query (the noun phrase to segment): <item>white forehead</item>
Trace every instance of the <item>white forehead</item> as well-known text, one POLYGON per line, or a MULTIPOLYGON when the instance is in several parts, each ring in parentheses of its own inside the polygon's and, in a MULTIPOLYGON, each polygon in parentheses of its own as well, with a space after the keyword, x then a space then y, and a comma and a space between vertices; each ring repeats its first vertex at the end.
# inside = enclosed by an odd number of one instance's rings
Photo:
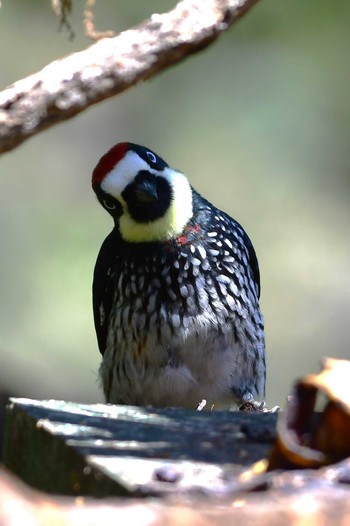
POLYGON ((114 167, 104 178, 101 184, 102 190, 115 197, 120 196, 122 192, 128 184, 130 184, 140 170, 146 170, 153 172, 147 162, 142 159, 136 152, 130 150, 114 167))
POLYGON ((134 151, 130 150, 121 161, 117 162, 113 169, 105 176, 101 184, 102 190, 116 198, 119 198, 126 186, 132 182, 139 171, 145 170, 155 175, 160 175, 166 178, 170 182, 171 186, 180 185, 181 188, 184 185, 190 186, 185 176, 180 172, 174 170, 167 166, 161 171, 156 170, 151 168, 148 163, 144 160, 134 151))

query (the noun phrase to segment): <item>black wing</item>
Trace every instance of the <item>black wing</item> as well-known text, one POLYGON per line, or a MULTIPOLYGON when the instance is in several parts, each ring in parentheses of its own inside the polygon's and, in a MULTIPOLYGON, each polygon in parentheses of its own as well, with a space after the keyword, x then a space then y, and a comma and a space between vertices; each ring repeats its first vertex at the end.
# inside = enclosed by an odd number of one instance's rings
POLYGON ((251 241, 245 231, 244 232, 243 240, 248 250, 249 256, 249 260, 250 264, 256 284, 257 284, 258 298, 260 298, 261 287, 260 280, 260 274, 258 261, 255 250, 251 241))
POLYGON ((118 247, 118 235, 114 229, 107 237, 103 243, 98 255, 94 271, 93 284, 92 290, 93 294, 93 307, 95 328, 100 352, 103 355, 106 349, 108 324, 113 302, 115 287, 115 283, 116 259, 118 247))
POLYGON ((225 214, 232 226, 232 229, 235 230, 239 229, 239 235, 242 236, 243 243, 243 247, 247 250, 248 254, 248 258, 249 264, 253 274, 253 277, 257 287, 257 292, 258 300, 260 297, 261 288, 260 279, 260 273, 258 261, 255 250, 251 241, 248 235, 242 226, 234 219, 227 214, 225 214))

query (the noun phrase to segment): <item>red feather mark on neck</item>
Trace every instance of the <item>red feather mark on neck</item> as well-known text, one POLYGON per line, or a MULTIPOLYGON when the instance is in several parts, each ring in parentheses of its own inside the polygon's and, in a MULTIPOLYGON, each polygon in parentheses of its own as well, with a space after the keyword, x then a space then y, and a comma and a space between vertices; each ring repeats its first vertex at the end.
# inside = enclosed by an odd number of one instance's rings
POLYGON ((188 225, 185 229, 184 234, 183 234, 176 239, 178 245, 182 246, 190 242, 190 238, 192 234, 198 233, 200 229, 199 225, 193 225, 195 226, 188 225))

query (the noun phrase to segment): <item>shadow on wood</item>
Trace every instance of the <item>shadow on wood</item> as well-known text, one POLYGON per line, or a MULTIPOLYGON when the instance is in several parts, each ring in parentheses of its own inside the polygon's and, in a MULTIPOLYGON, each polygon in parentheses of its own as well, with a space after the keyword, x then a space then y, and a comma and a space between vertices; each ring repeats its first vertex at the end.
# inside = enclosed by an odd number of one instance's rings
POLYGON ((268 455, 275 437, 276 415, 225 411, 219 412, 200 412, 177 409, 161 409, 106 405, 81 405, 60 401, 40 401, 12 398, 8 406, 5 436, 4 461, 6 466, 26 482, 43 491, 71 495, 88 495, 97 496, 116 495, 143 496, 182 492, 217 493, 225 492, 227 480, 247 466, 268 455))

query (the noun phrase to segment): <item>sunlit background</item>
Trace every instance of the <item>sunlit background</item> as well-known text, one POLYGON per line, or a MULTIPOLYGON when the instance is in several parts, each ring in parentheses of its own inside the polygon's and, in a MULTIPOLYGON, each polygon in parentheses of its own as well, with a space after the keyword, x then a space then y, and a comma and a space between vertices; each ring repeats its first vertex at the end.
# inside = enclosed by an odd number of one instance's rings
MULTIPOLYGON (((99 157, 117 141, 128 140, 149 146, 186 174, 200 192, 243 224, 256 247, 262 275, 262 304, 266 326, 268 376, 267 403, 283 405, 295 377, 318 369, 322 356, 349 357, 350 323, 350 206, 350 161, 349 134, 350 128, 349 1, 297 0, 264 0, 207 50, 114 98, 97 105, 77 117, 40 134, 1 158, 1 205, 0 388, 19 396, 91 402, 103 401, 97 382, 99 359, 92 318, 91 299, 92 272, 99 247, 112 226, 108 216, 97 203, 90 188, 90 174, 99 157)), ((0 12, 1 87, 41 69, 47 63, 91 44, 83 34, 82 13, 85 1, 75 0, 71 24, 77 36, 70 42, 67 30, 58 31, 59 22, 47 1, 3 0, 0 12)), ((97 29, 120 31, 134 25, 153 12, 161 12, 175 5, 174 1, 105 0, 96 4, 97 29)))

